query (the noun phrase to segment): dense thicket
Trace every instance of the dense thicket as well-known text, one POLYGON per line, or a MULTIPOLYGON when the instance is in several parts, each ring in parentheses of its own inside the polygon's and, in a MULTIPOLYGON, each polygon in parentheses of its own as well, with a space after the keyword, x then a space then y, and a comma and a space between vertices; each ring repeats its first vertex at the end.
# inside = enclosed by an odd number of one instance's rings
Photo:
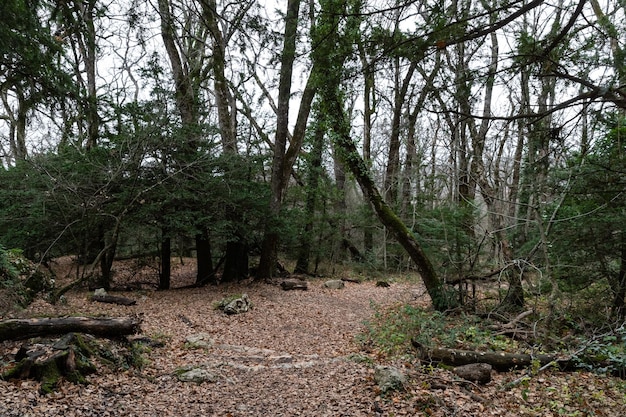
POLYGON ((0 245, 21 248, 34 261, 71 253, 95 269, 89 285, 109 287, 114 257, 150 255, 161 258, 159 288, 169 288, 169 258, 174 254, 198 258, 197 285, 242 278, 258 263, 258 276, 267 279, 274 275, 278 258, 297 261, 297 271, 313 273, 347 261, 366 269, 418 270, 436 307, 441 310, 468 301, 467 284, 491 276, 499 308, 522 309, 529 296, 545 295, 554 313, 563 297, 601 296, 609 317, 623 317, 626 288, 626 247, 624 235, 624 120, 626 73, 624 66, 624 2, 614 1, 505 2, 496 0, 376 2, 354 0, 286 1, 276 10, 257 1, 231 3, 212 0, 158 0, 156 9, 136 0, 47 2, 31 0, 10 0, 0 6, 6 23, 0 29, 1 158, 0 245))

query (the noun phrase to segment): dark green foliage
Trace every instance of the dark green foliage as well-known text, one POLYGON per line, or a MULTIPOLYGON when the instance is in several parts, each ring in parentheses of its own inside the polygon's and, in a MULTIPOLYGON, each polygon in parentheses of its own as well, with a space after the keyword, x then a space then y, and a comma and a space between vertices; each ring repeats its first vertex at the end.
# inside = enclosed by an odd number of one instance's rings
POLYGON ((17 307, 24 307, 28 305, 37 294, 44 293, 53 289, 54 285, 54 280, 47 274, 43 272, 23 255, 22 251, 17 249, 7 250, 0 244, 0 314, 17 307))
POLYGON ((595 337, 585 341, 584 349, 580 350, 573 358, 580 368, 591 370, 596 372, 609 374, 618 376, 622 378, 626 378, 626 327, 623 325, 618 328, 603 335, 595 337))
MULTIPOLYGON (((626 144, 624 140, 626 133, 623 119, 615 119, 609 126, 605 137, 597 142, 587 156, 571 158, 567 171, 554 179, 556 187, 561 188, 565 196, 560 208, 551 233, 551 250, 552 262, 562 290, 576 292, 595 283, 604 282, 608 283, 614 299, 605 301, 607 305, 612 305, 615 313, 623 314, 623 307, 626 266, 626 231, 624 226, 626 222, 626 197, 624 193, 626 186, 626 144)), ((548 206, 548 211, 554 209, 548 206)))
POLYGON ((55 154, 42 155, 1 173, 9 187, 2 189, 0 208, 0 235, 6 245, 22 247, 29 258, 39 258, 71 253, 78 254, 87 261, 94 258, 99 246, 99 241, 128 202, 129 189, 110 161, 114 161, 111 150, 98 148, 83 153, 73 148, 66 148, 55 154))
POLYGON ((59 98, 71 92, 72 86, 69 76, 58 67, 57 57, 62 48, 62 41, 59 37, 55 37, 54 30, 42 18, 46 13, 41 11, 46 7, 46 3, 39 0, 8 0, 0 2, 0 16, 2 16, 2 25, 0 25, 0 71, 3 89, 14 89, 22 95, 29 107, 38 102, 48 102, 52 99, 59 98))
POLYGON ((10 252, 5 249, 0 244, 0 314, 10 310, 18 306, 24 306, 28 304, 29 297, 26 290, 21 283, 18 269, 12 261, 10 252))
POLYGON ((30 259, 46 259, 73 253, 84 263, 90 264, 100 255, 103 281, 93 284, 106 287, 109 280, 108 270, 119 246, 123 256, 143 255, 158 252, 162 230, 167 230, 177 254, 189 256, 192 245, 178 243, 193 240, 197 234, 206 234, 219 255, 231 241, 242 241, 245 247, 254 245, 267 218, 268 186, 257 180, 263 168, 263 160, 232 155, 214 156, 217 133, 208 127, 201 132, 202 141, 196 150, 190 150, 187 142, 188 132, 173 126, 159 114, 159 103, 115 108, 115 116, 120 122, 117 133, 109 132, 99 146, 86 150, 73 146, 61 146, 58 151, 39 155, 0 171, 0 181, 7 186, 0 188, 0 242, 10 247, 21 247, 30 259))
POLYGON ((474 238, 469 232, 468 224, 473 224, 474 214, 474 208, 469 205, 458 206, 454 205, 442 205, 431 210, 421 209, 418 214, 420 221, 414 226, 414 232, 423 245, 425 250, 440 270, 442 275, 453 277, 465 274, 471 268, 477 244, 474 238))
POLYGON ((32 164, 19 160, 16 166, 7 170, 0 168, 0 182, 4 185, 0 190, 0 243, 10 247, 20 247, 28 257, 32 257, 37 253, 44 253, 47 247, 46 242, 50 241, 54 235, 55 225, 50 223, 48 216, 50 208, 46 203, 49 199, 47 193, 49 189, 48 180, 37 171, 32 164))
POLYGON ((470 315, 455 315, 447 316, 442 313, 425 309, 407 304, 386 310, 377 309, 373 319, 368 322, 366 334, 361 335, 361 343, 373 345, 379 350, 386 354, 395 355, 414 352, 411 343, 412 338, 424 346, 435 347, 445 347, 472 350, 509 350, 518 348, 516 342, 502 335, 498 335, 494 332, 486 329, 487 323, 478 317, 470 315))
POLYGON ((18 269, 11 260, 10 252, 5 249, 0 244, 0 278, 2 282, 11 281, 16 281, 19 277, 19 273, 18 269))

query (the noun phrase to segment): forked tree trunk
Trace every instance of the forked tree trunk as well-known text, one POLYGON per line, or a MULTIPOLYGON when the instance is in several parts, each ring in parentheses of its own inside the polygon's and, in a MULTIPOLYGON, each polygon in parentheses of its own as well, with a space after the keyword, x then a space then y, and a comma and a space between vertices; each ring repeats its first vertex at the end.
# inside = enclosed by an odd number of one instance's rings
MULTIPOLYGON (((284 192, 291 167, 287 171, 286 166, 291 163, 287 159, 286 151, 287 145, 289 114, 289 104, 291 96, 292 78, 296 50, 297 30, 301 0, 288 0, 285 22, 283 50, 281 56, 281 61, 278 97, 277 120, 272 167, 270 206, 270 215, 277 219, 282 206, 284 192)), ((257 273, 261 279, 270 279, 273 275, 277 258, 279 235, 271 218, 266 227, 259 267, 257 273)))

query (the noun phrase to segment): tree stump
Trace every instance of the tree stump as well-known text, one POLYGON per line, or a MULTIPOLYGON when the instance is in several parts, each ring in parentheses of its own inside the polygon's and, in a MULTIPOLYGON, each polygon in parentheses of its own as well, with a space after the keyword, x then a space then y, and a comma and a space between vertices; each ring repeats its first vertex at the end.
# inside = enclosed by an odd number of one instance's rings
POLYGON ((85 383, 85 376, 95 372, 97 367, 88 359, 92 356, 94 348, 92 340, 86 336, 70 333, 52 345, 40 343, 22 345, 15 357, 16 364, 2 375, 2 380, 31 378, 41 381, 40 392, 44 394, 54 391, 60 378, 64 377, 68 380, 75 383, 85 383))
POLYGON ((26 343, 21 346, 8 369, 0 375, 0 379, 5 380, 31 378, 41 382, 40 391, 43 395, 55 390, 60 379, 64 378, 71 382, 79 384, 87 383, 87 376, 97 371, 96 363, 114 370, 127 369, 133 366, 141 365, 142 361, 140 345, 146 342, 142 340, 137 340, 133 342, 101 339, 85 334, 69 333, 58 339, 32 339, 37 342, 26 343))

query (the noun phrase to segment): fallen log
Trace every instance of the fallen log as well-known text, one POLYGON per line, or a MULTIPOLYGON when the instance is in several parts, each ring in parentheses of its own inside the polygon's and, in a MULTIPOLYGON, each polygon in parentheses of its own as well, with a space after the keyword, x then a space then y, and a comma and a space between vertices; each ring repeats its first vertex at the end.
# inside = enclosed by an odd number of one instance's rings
POLYGON ((134 305, 136 304, 136 300, 129 298, 120 296, 104 295, 91 295, 91 300, 96 302, 109 303, 128 306, 134 305))
POLYGON ((462 365, 454 368, 452 372, 461 378, 469 381, 476 382, 480 384, 488 384, 491 380, 491 376, 492 366, 488 364, 484 363, 472 363, 474 364, 462 365))
POLYGON ((48 336, 73 332, 78 333, 85 333, 107 337, 114 337, 139 333, 141 320, 135 317, 109 318, 67 317, 60 318, 43 318, 21 319, 11 319, 0 321, 0 341, 9 340, 18 340, 41 336, 48 336))
POLYGON ((287 280, 283 280, 280 284, 281 288, 286 291, 291 290, 307 290, 308 286, 307 281, 295 279, 285 279, 287 280))
POLYGON ((436 362, 440 362, 446 365, 457 366, 478 363, 485 363, 490 365, 495 369, 501 371, 510 370, 516 368, 523 368, 531 366, 535 361, 542 365, 553 363, 562 370, 567 370, 575 368, 575 364, 570 359, 561 359, 554 355, 542 354, 533 355, 490 351, 486 352, 482 352, 445 348, 430 348, 413 339, 412 344, 416 349, 420 359, 436 362))

